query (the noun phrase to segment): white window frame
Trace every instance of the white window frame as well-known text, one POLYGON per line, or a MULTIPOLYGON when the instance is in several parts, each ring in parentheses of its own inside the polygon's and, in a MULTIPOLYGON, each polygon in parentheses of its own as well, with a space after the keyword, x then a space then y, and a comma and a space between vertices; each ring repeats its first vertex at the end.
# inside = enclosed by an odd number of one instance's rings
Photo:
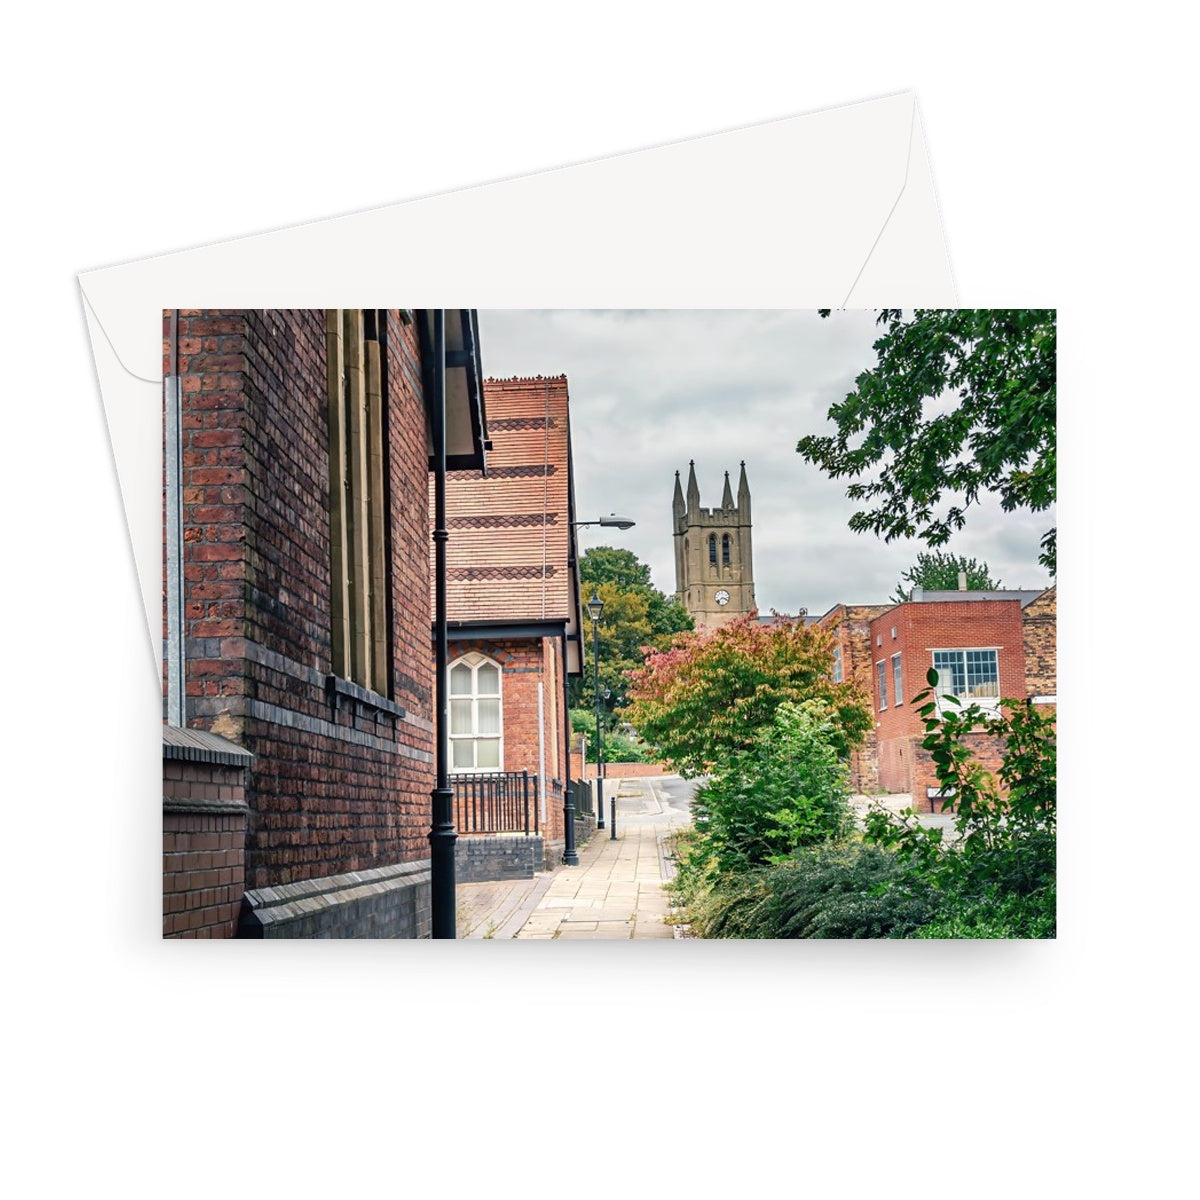
POLYGON ((839 683, 843 681, 844 675, 844 671, 842 659, 842 649, 840 645, 836 645, 833 649, 833 655, 831 673, 831 680, 835 683, 839 683))
POLYGON ((880 695, 879 700, 878 711, 884 711, 888 708, 887 701, 887 683, 886 660, 881 659, 876 662, 876 677, 880 695))
POLYGON ((471 673, 471 689, 469 693, 454 693, 452 682, 449 698, 451 713, 449 738, 450 744, 450 774, 498 774, 504 772, 503 668, 499 662, 479 652, 470 652, 457 658, 448 665, 452 678, 456 668, 469 668, 471 673), (479 733, 478 702, 482 699, 495 699, 498 703, 498 733, 494 735, 479 733), (453 733, 453 706, 466 700, 471 703, 471 731, 467 733, 453 733), (497 745, 497 764, 493 766, 478 766, 478 746, 481 741, 495 741, 497 745), (497 689, 495 693, 479 691, 479 668, 486 665, 495 668, 497 675, 497 689), (455 765, 455 745, 471 743, 473 766, 455 765))
POLYGON ((1000 698, 999 663, 999 647, 973 647, 947 647, 930 649, 930 661, 932 668, 938 672, 939 678, 936 690, 936 700, 941 710, 943 696, 954 695, 965 706, 973 703, 984 709, 998 709, 1000 698), (969 678, 967 655, 972 653, 978 654, 991 653, 995 666, 995 696, 972 694, 969 678), (963 690, 960 694, 947 684, 943 669, 938 666, 937 655, 960 655, 963 684, 963 690))
POLYGON ((891 655, 892 679, 895 706, 901 706, 903 702, 903 679, 901 657, 901 652, 891 655))

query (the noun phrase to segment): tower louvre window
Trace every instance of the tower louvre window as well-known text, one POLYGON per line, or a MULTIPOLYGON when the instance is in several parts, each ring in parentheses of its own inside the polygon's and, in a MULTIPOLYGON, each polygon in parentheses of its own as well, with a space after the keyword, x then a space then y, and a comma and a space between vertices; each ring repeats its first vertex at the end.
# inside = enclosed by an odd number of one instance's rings
POLYGON ((722 566, 729 566, 731 561, 731 544, 729 535, 725 534, 722 538, 722 566))
POLYGON ((709 563, 713 566, 717 566, 717 543, 715 534, 710 534, 708 543, 709 557, 709 563))

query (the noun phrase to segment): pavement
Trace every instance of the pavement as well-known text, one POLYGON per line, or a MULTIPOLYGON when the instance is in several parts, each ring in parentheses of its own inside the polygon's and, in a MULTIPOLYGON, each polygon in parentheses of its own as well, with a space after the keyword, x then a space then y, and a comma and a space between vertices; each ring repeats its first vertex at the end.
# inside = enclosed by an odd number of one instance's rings
MULTIPOLYGON (((675 874, 669 848, 672 834, 690 821, 690 787, 675 776, 605 780, 606 805, 616 795, 616 838, 611 826, 597 831, 578 851, 579 865, 537 873, 530 879, 457 885, 456 924, 459 939, 672 939, 686 936, 685 928, 670 922, 671 908, 663 886, 675 874)), ((869 804, 879 801, 896 812, 913 803, 908 794, 875 797, 855 796, 850 799, 860 821, 869 804)), ((920 814, 921 824, 951 827, 954 818, 949 814, 920 814)))
POLYGON ((615 796, 615 839, 610 819, 578 851, 579 865, 534 874, 533 879, 458 885, 456 893, 458 938, 587 939, 605 940, 672 939, 681 935, 668 920, 671 910, 663 885, 674 874, 668 846, 672 833, 690 820, 685 798, 679 799, 677 776, 630 779, 608 778, 605 783, 605 806, 615 796))

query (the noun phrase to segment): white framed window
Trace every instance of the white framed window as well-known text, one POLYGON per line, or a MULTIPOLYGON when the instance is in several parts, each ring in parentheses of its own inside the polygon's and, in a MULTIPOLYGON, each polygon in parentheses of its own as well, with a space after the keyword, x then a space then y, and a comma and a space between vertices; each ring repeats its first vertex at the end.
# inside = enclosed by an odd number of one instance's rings
POLYGON ((451 664, 449 672, 450 688, 450 771, 456 773, 501 771, 503 762, 502 739, 501 668, 497 663, 481 654, 472 652, 461 657, 451 664))
POLYGON ((887 709, 887 685, 886 662, 881 659, 877 664, 877 679, 879 694, 879 708, 881 711, 887 709))
POLYGON ((902 675, 901 654, 897 653, 891 658, 892 670, 894 703, 897 707, 903 704, 903 682, 902 675))
POLYGON ((841 645, 836 645, 833 650, 833 656, 831 674, 832 682, 839 683, 843 681, 843 666, 841 645))
POLYGON ((934 650, 932 664, 938 675, 937 696, 953 695, 965 703, 976 702, 986 705, 994 705, 999 701, 998 652, 995 648, 965 648, 948 650, 934 650))

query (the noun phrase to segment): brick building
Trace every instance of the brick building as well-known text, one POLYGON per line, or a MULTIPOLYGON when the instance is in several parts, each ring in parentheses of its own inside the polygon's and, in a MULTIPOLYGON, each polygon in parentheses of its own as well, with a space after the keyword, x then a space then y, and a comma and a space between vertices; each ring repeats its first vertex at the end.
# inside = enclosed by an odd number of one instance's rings
MULTIPOLYGON (((839 604, 814 622, 831 631, 834 640, 831 676, 835 683, 853 679, 869 692, 873 660, 871 649, 870 622, 888 609, 890 605, 853 605, 839 604)), ((880 789, 877 730, 873 726, 867 733, 863 744, 852 751, 850 760, 851 784, 855 791, 864 794, 873 794, 880 789)))
POLYGON ((164 315, 165 440, 164 535, 164 934, 242 936, 425 936, 430 932, 430 795, 435 783, 434 694, 428 511, 431 436, 443 410, 434 400, 444 384, 448 466, 478 474, 484 465, 486 430, 474 313, 447 309, 445 358, 433 354, 432 314, 413 310, 175 310, 164 315))
MULTIPOLYGON (((448 524, 453 536, 448 548, 448 610, 451 665, 451 766, 457 794, 488 797, 497 789, 509 795, 536 796, 536 824, 544 839, 546 866, 560 862, 566 846, 564 790, 569 773, 569 721, 566 680, 582 671, 580 582, 578 577, 567 378, 559 376, 484 381, 490 443, 487 477, 481 480, 467 472, 451 472, 447 492, 448 524)), ((475 824, 472 814, 460 805, 459 831, 469 837, 475 824)), ((483 832, 503 823, 492 818, 483 832)))
MULTIPOLYGON (((938 786, 932 762, 920 743, 925 731, 912 699, 927 687, 926 672, 932 667, 939 672, 938 694, 952 693, 965 702, 994 709, 1001 698, 1032 699, 1042 706, 1056 703, 1056 661, 1055 646, 1056 588, 1043 591, 939 592, 915 590, 909 603, 892 606, 838 606, 819 619, 835 631, 834 676, 847 671, 869 691, 876 720, 872 740, 852 765, 856 790, 912 794, 915 806, 933 805, 938 786)), ((981 735, 973 738, 975 755, 992 771, 999 764, 996 739, 981 735)))

